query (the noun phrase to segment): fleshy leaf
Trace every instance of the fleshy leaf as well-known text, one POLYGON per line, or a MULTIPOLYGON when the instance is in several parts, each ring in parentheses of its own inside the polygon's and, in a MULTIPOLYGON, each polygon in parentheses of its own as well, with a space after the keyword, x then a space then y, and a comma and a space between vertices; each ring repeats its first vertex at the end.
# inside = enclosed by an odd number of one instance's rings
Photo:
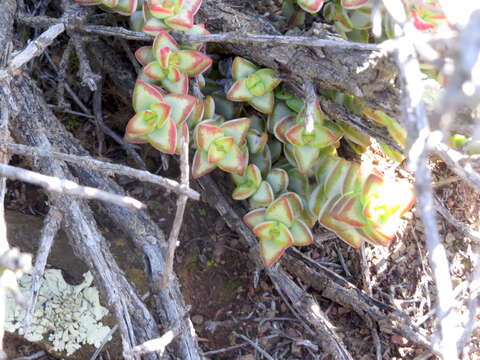
POLYGON ((239 175, 244 175, 245 171, 248 161, 248 151, 242 151, 237 144, 233 144, 231 150, 227 153, 225 157, 220 160, 216 163, 219 168, 226 172, 227 172, 239 175))
POLYGON ((305 145, 304 139, 304 135, 305 131, 304 128, 304 124, 299 123, 292 126, 285 132, 284 136, 287 141, 291 144, 297 146, 301 146, 305 145))
POLYGON ((280 197, 270 204, 267 209, 265 215, 266 220, 278 221, 286 225, 287 227, 291 226, 294 220, 294 213, 291 205, 287 197, 280 197))
POLYGON ((195 97, 189 95, 177 94, 169 94, 164 96, 164 103, 170 106, 172 110, 170 116, 178 126, 184 123, 192 112, 195 106, 196 101, 195 97))
POLYGON ((272 169, 268 175, 266 180, 270 183, 275 194, 277 194, 285 192, 288 186, 289 180, 288 174, 287 173, 284 169, 277 168, 273 169, 272 169))
POLYGON ((286 106, 284 102, 278 100, 275 104, 273 112, 268 116, 267 123, 267 128, 269 132, 273 133, 275 125, 284 118, 289 117, 293 115, 292 111, 286 106))
POLYGON ((278 260, 289 246, 293 244, 293 236, 284 224, 274 221, 266 221, 256 226, 253 231, 256 236, 260 238, 260 249, 261 255, 265 262, 266 266, 270 266, 278 260))
POLYGON ((209 147, 208 154, 208 161, 211 163, 216 163, 223 159, 227 154, 231 151, 234 144, 234 139, 231 137, 221 137, 212 142, 209 147))
POLYGON ((126 133, 134 135, 144 135, 149 133, 155 130, 157 116, 153 111, 145 110, 140 112, 130 119, 127 125, 126 129, 126 133))
POLYGON ((189 84, 187 75, 182 73, 179 73, 180 78, 177 82, 173 82, 167 78, 161 79, 161 83, 164 88, 171 93, 178 94, 187 94, 188 92, 188 88, 189 84))
POLYGON ((116 12, 121 15, 128 16, 129 16, 135 12, 137 8, 137 0, 119 0, 116 6, 115 7, 115 12, 116 12))
POLYGON ((155 58, 152 52, 152 47, 150 46, 143 46, 136 50, 135 55, 136 58, 139 63, 143 66, 144 66, 153 61, 155 61, 155 58))
POLYGON ((174 9, 173 7, 169 8, 163 6, 163 4, 154 4, 152 1, 149 5, 149 9, 151 14, 156 18, 160 19, 164 19, 174 15, 174 9))
POLYGON ((260 69, 254 74, 258 76, 265 87, 265 91, 270 92, 274 90, 281 82, 282 80, 277 77, 278 73, 278 72, 272 69, 260 69))
POLYGON ((167 75, 166 73, 166 69, 162 67, 159 61, 153 61, 146 65, 143 69, 143 73, 148 77, 151 79, 156 80, 160 80, 164 79, 167 75))
POLYGON ((312 168, 314 164, 317 159, 321 149, 314 147, 310 146, 297 146, 293 147, 293 152, 299 171, 303 174, 307 174, 312 168))
POLYGON ((294 218, 298 217, 302 213, 304 209, 303 202, 300 196, 297 194, 293 192, 287 192, 283 194, 278 199, 283 198, 287 199, 292 209, 294 218))
POLYGON ((304 10, 309 13, 314 14, 318 12, 321 8, 323 6, 324 0, 297 0, 297 4, 304 10))
POLYGON ((227 93, 227 99, 231 101, 247 101, 251 100, 254 96, 249 90, 246 83, 247 83, 247 79, 238 79, 232 86, 227 93))
POLYGON ((223 137, 225 134, 223 130, 219 127, 211 124, 210 121, 205 121, 198 124, 195 130, 195 138, 198 148, 206 152, 207 152, 211 143, 217 139, 223 137))
POLYGON ((215 113, 215 102, 213 97, 211 96, 206 96, 204 100, 204 119, 212 119, 215 113))
POLYGON ((195 179, 207 174, 212 171, 216 168, 215 164, 211 164, 208 160, 208 156, 206 152, 198 150, 197 150, 194 156, 193 162, 192 165, 192 177, 195 179))
POLYGON ((132 101, 134 110, 138 113, 143 110, 147 110, 152 104, 163 102, 163 97, 161 92, 158 88, 143 81, 140 80, 136 82, 133 94, 133 98, 132 101))
POLYGON ((246 214, 243 218, 244 223, 251 229, 252 229, 256 226, 264 221, 264 214, 266 209, 264 208, 260 208, 253 210, 246 214))
POLYGON ((250 153, 252 153, 253 154, 263 150, 268 140, 268 136, 266 132, 261 132, 255 129, 250 129, 247 134, 247 142, 250 153))
POLYGON ((177 129, 175 124, 173 120, 169 119, 162 128, 158 128, 153 132, 147 135, 147 139, 150 145, 151 145, 160 151, 169 154, 174 154, 176 150, 177 133, 177 129))
POLYGON ((251 122, 250 118, 243 117, 245 118, 241 118, 230 120, 222 124, 220 127, 225 133, 227 136, 231 136, 235 139, 235 143, 239 145, 244 145, 246 135, 250 126, 251 122))
POLYGON ((271 114, 273 110, 274 106, 274 96, 273 92, 267 92, 262 96, 255 96, 253 97, 248 101, 250 105, 260 112, 267 114, 271 114))
POLYGON ((368 4, 369 2, 369 0, 341 0, 341 3, 342 7, 349 9, 354 9, 362 7, 368 4))
POLYGON ((274 194, 272 189, 269 183, 265 181, 262 181, 256 192, 250 197, 249 202, 252 209, 258 208, 262 208, 266 207, 271 204, 274 199, 274 194))
POLYGON ((258 69, 258 67, 249 61, 240 57, 236 57, 233 62, 232 65, 232 77, 234 81, 239 81, 237 80, 245 78, 249 75, 255 73, 258 69))
POLYGON ((285 135, 288 128, 289 130, 294 124, 295 126, 295 122, 294 117, 290 116, 284 118, 276 123, 273 131, 276 138, 281 142, 285 144, 288 144, 288 142, 285 135))
POLYGON ((175 64, 182 72, 186 73, 190 76, 196 76, 202 73, 206 70, 212 65, 212 61, 209 57, 202 53, 194 50, 180 50, 175 55, 175 64))
POLYGON ((192 28, 194 23, 193 16, 194 14, 190 11, 181 11, 181 12, 175 15, 164 20, 166 24, 174 30, 180 31, 184 31, 192 28))
POLYGON ((292 235, 293 239, 293 246, 304 246, 309 245, 313 243, 313 235, 311 231, 303 221, 296 219, 292 225, 289 229, 292 235))
POLYGON ((174 51, 178 51, 179 47, 177 43, 170 34, 169 35, 166 31, 162 31, 156 36, 154 41, 152 50, 155 57, 156 57, 159 61, 161 56, 160 51, 165 47, 170 49, 174 51))

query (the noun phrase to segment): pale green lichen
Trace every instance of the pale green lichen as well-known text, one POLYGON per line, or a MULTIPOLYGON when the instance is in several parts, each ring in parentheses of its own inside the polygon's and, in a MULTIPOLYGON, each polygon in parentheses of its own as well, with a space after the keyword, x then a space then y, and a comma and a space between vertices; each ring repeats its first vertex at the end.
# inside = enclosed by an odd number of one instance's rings
MULTIPOLYGON (((70 285, 64 281, 61 271, 52 269, 45 271, 43 282, 40 290, 31 325, 25 336, 27 340, 35 342, 44 340, 44 335, 51 342, 55 351, 65 351, 67 355, 71 355, 83 345, 88 344, 99 347, 111 329, 99 322, 109 311, 100 304, 98 290, 92 286, 93 277, 90 272, 84 273, 84 281, 76 286, 70 285)), ((7 295, 7 308, 5 329, 10 332, 15 332, 20 328, 26 312, 24 308, 17 304, 12 296, 7 295)), ((31 287, 31 276, 27 274, 20 279, 19 284, 21 293, 27 298, 31 287)))

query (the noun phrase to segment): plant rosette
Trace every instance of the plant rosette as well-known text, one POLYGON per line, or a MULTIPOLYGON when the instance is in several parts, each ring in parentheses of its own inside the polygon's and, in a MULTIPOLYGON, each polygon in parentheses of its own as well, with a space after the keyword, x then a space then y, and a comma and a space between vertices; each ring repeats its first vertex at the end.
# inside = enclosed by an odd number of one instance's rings
POLYGON ((113 11, 121 15, 128 16, 132 15, 137 9, 138 5, 138 0, 75 0, 77 4, 84 5, 97 5, 106 10, 113 11))
POLYGON ((274 108, 275 98, 273 91, 282 81, 275 76, 279 73, 272 69, 260 69, 255 65, 249 61, 240 57, 236 57, 233 62, 232 67, 232 76, 234 83, 227 93, 227 99, 231 101, 242 102, 247 102, 259 112, 267 114, 271 114, 274 108))
POLYGON ((155 35, 164 30, 188 31, 194 27, 194 16, 198 11, 203 0, 149 0, 144 2, 143 10, 144 24, 141 30, 150 35, 155 35))
POLYGON ((139 48, 135 53, 137 59, 143 67, 143 74, 150 79, 154 81, 158 81, 166 90, 172 93, 183 94, 188 94, 188 77, 198 76, 208 69, 212 64, 212 60, 206 55, 195 50, 181 50, 176 41, 166 32, 162 30, 155 38, 153 46, 147 46, 139 48))
POLYGON ((270 266, 277 262, 289 246, 305 246, 313 243, 313 236, 309 228, 299 217, 300 214, 303 210, 303 204, 299 196, 292 192, 284 194, 271 203, 268 207, 256 209, 250 212, 242 218, 247 225, 260 240, 260 252, 266 266, 270 266))
POLYGON ((415 200, 413 188, 407 181, 386 181, 380 173, 374 169, 369 169, 358 164, 335 156, 325 157, 317 170, 317 185, 310 196, 309 207, 312 213, 316 215, 321 225, 335 232, 339 237, 350 245, 356 248, 360 247, 363 242, 367 242, 377 245, 389 246, 394 237, 404 213, 412 208, 415 200))
POLYGON ((199 123, 194 130, 194 137, 197 150, 194 156, 192 168, 192 178, 198 178, 212 171, 217 167, 226 172, 242 176, 244 175, 248 162, 248 151, 246 143, 246 135, 250 126, 251 120, 248 118, 239 118, 219 124, 216 120, 206 120, 199 123))
POLYGON ((125 134, 125 141, 133 143, 148 143, 163 153, 172 154, 179 153, 180 137, 188 128, 186 121, 194 109, 197 100, 193 96, 181 94, 173 94, 163 95, 160 89, 143 81, 137 81, 133 95, 133 107, 136 113, 129 121, 126 127, 125 134))

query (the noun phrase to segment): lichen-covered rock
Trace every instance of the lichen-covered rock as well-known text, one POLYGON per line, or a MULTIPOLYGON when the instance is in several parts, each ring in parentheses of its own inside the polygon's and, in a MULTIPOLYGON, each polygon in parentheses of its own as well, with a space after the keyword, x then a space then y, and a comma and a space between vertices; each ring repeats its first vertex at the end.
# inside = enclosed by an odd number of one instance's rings
MULTIPOLYGON (((84 273, 84 281, 76 286, 66 283, 60 270, 50 269, 45 272, 43 282, 39 294, 31 326, 25 336, 27 340, 35 342, 46 340, 52 343, 53 351, 64 351, 67 355, 71 355, 83 345, 90 344, 98 348, 111 329, 99 322, 109 311, 100 304, 98 290, 92 286, 93 277, 90 272, 84 273)), ((25 314, 25 309, 16 303, 12 295, 7 295, 7 308, 5 329, 10 332, 15 332, 21 327, 25 314)), ((24 296, 28 298, 31 285, 31 275, 24 275, 19 282, 20 290, 24 296)))

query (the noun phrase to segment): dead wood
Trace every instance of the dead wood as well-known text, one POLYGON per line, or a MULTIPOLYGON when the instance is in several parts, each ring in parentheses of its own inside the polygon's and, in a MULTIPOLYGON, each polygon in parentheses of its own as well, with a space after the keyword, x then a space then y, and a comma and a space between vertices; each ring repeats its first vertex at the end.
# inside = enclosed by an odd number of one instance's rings
MULTIPOLYGON (((117 226, 130 237, 136 246, 146 255, 146 269, 152 284, 152 295, 155 299, 157 314, 168 329, 169 325, 181 322, 186 311, 177 280, 172 278, 169 286, 163 291, 158 290, 165 266, 165 261, 163 255, 163 247, 166 242, 164 234, 144 211, 126 211, 119 206, 112 206, 105 204, 103 216, 109 216, 117 226)), ((41 131, 48 139, 54 149, 67 153, 72 153, 78 155, 89 155, 87 151, 83 149, 78 140, 61 125, 43 100, 42 94, 31 81, 27 84, 23 82, 16 86, 17 96, 16 101, 21 104, 24 109, 29 109, 30 115, 35 114, 34 118, 41 131)), ((105 190, 109 189, 119 194, 125 193, 115 182, 103 174, 83 167, 72 167, 75 174, 83 183, 105 190)), ((179 346, 178 353, 182 359, 201 359, 200 352, 191 323, 187 318, 186 330, 176 339, 179 346)), ((30 137, 19 134, 19 140, 31 146, 38 146, 30 137)), ((33 129, 26 127, 21 129, 14 130, 32 135, 33 129)), ((142 342, 158 337, 158 333, 154 336, 144 337, 142 342)), ((21 123, 20 118, 15 124, 21 123)), ((94 265, 90 261, 86 264, 94 265)))
POLYGON ((198 181, 205 191, 208 203, 217 210, 231 229, 239 233, 246 244, 250 249, 250 256, 257 266, 265 270, 278 292, 285 295, 288 299, 292 308, 296 314, 313 327, 318 337, 318 341, 326 352, 330 354, 336 359, 352 359, 352 358, 345 346, 326 316, 313 296, 298 286, 284 270, 279 263, 271 268, 265 268, 259 254, 258 243, 255 237, 242 220, 231 207, 210 176, 206 175, 199 179, 198 181))
MULTIPOLYGON (((286 76, 301 88, 304 78, 311 79, 317 87, 322 89, 331 88, 363 98, 373 108, 382 110, 394 117, 400 113, 399 104, 399 95, 394 83, 397 72, 395 65, 386 53, 375 51, 330 48, 321 50, 298 46, 271 44, 251 44, 225 44, 224 49, 231 53, 246 57, 263 66, 279 70, 281 74, 286 76)), ((240 33, 280 35, 280 31, 267 19, 256 14, 250 14, 246 9, 238 9, 228 5, 225 1, 213 0, 204 0, 198 14, 199 20, 207 25, 210 32, 214 33, 233 32, 240 33)), ((313 35, 325 39, 342 40, 321 26, 314 30, 313 35)))

